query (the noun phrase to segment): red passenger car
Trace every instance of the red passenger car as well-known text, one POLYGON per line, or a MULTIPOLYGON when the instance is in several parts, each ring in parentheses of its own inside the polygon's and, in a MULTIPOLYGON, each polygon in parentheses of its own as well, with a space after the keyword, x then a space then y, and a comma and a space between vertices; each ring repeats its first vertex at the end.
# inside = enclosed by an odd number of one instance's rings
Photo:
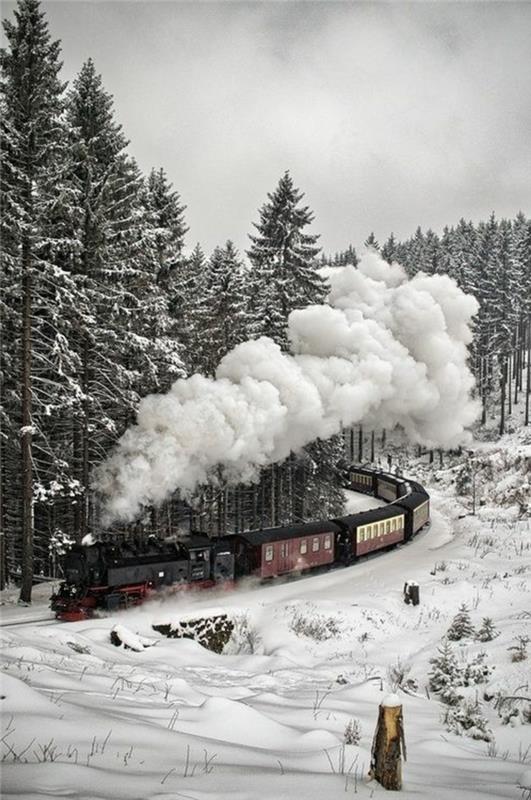
POLYGON ((335 540, 341 529, 333 521, 323 521, 296 525, 288 527, 246 532, 237 535, 237 554, 236 563, 240 565, 241 574, 249 574, 261 578, 267 578, 302 572, 333 563, 335 558, 335 540))

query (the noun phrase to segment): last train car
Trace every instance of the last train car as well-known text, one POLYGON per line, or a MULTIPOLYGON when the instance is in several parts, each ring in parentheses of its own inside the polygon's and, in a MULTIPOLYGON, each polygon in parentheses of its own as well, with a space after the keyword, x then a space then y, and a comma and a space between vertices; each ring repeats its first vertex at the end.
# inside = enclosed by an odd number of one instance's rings
POLYGON ((398 499, 394 505, 404 508, 406 515, 406 522, 405 537, 407 541, 430 522, 430 500, 429 496, 419 484, 415 484, 419 491, 413 491, 406 496, 398 499))

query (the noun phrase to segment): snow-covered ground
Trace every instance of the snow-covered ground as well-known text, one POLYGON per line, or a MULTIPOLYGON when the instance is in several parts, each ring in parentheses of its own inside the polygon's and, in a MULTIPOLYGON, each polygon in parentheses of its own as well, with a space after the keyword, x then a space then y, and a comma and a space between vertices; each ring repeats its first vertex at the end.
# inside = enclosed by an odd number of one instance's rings
MULTIPOLYGON (((516 636, 528 633, 531 604, 529 579, 531 522, 527 519, 506 521, 501 507, 472 518, 454 496, 451 469, 422 476, 432 495, 432 526, 410 544, 344 569, 268 586, 249 584, 230 594, 208 593, 184 597, 166 596, 134 610, 80 623, 21 624, 2 628, 2 795, 6 800, 69 797, 85 800, 162 800, 222 798, 233 800, 299 798, 330 800, 356 794, 367 798, 385 795, 385 790, 367 777, 378 704, 400 676, 408 760, 404 767, 404 798, 520 798, 518 784, 531 755, 531 727, 515 716, 505 725, 495 706, 498 695, 530 696, 530 660, 512 662, 510 648, 516 636), (460 690, 480 703, 492 735, 490 743, 450 733, 440 719, 445 708, 427 687, 430 663, 459 605, 466 601, 475 627, 490 616, 500 634, 484 644, 471 638, 452 644, 460 664, 469 663, 478 652, 486 652, 486 664, 495 667, 487 683, 460 690), (191 640, 168 640, 153 631, 150 625, 220 608, 237 621, 236 631, 222 655, 215 655, 191 640), (154 644, 140 653, 112 646, 108 636, 117 623, 154 644), (406 579, 419 581, 421 601, 418 607, 403 605, 402 588, 406 579), (355 719, 362 730, 359 745, 344 744, 345 727, 355 719)), ((3 621, 46 617, 46 606, 37 602, 31 610, 4 606, 3 621)), ((377 501, 349 493, 349 512, 379 505, 377 501)))

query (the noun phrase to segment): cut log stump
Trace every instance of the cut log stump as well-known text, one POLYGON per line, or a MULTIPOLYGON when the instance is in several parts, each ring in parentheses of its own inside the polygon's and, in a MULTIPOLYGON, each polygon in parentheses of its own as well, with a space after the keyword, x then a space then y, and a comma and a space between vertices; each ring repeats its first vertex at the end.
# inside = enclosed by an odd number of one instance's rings
POLYGON ((402 706, 397 695, 391 694, 386 697, 379 707, 378 720, 373 742, 371 761, 371 775, 387 790, 402 790, 402 775, 401 764, 402 756, 406 761, 406 752, 403 725, 402 706))

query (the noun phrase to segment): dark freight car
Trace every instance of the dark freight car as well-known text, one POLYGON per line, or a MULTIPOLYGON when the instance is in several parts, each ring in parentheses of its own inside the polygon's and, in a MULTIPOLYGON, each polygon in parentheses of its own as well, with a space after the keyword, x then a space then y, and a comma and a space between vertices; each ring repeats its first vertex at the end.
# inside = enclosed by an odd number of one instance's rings
POLYGON ((340 533, 339 527, 331 521, 323 521, 238 534, 237 561, 247 573, 262 578, 266 578, 301 572, 317 567, 333 563, 335 558, 335 536, 340 533))

